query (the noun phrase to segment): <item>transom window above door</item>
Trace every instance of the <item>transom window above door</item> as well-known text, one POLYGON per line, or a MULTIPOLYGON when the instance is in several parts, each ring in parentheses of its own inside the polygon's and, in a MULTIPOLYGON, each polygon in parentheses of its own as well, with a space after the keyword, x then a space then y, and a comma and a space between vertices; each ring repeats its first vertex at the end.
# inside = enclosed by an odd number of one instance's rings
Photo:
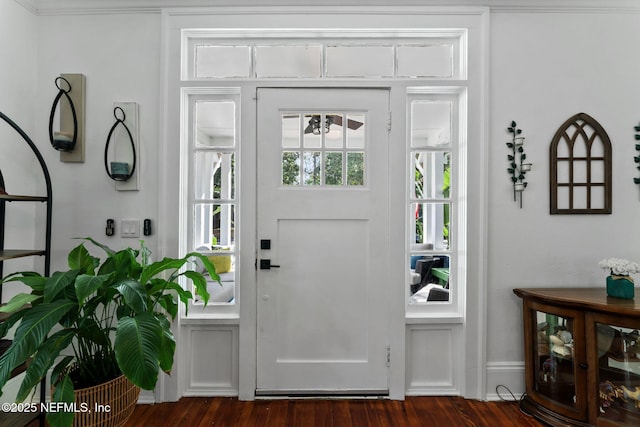
POLYGON ((366 185, 365 114, 360 112, 317 111, 319 112, 286 112, 282 114, 281 165, 281 184, 285 186, 330 187, 357 187, 366 185))

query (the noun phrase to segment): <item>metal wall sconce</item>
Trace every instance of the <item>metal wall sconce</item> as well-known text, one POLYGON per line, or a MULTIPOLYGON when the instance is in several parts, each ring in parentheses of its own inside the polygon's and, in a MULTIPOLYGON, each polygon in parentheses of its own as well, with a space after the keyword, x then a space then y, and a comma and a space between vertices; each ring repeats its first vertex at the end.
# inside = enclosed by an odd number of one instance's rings
POLYGON ((85 81, 83 74, 62 74, 54 80, 58 91, 51 108, 49 123, 49 139, 52 147, 60 152, 60 160, 66 162, 84 162, 84 117, 85 101, 84 97, 85 81), (54 131, 53 129, 55 114, 59 108, 59 121, 60 131, 54 131))
POLYGON ((104 154, 104 164, 107 175, 114 181, 125 182, 130 180, 136 172, 137 158, 136 149, 136 145, 133 134, 126 122, 127 122, 127 115, 123 106, 115 105, 113 112, 115 121, 110 130, 107 137, 104 154), (117 150, 114 142, 114 152, 113 161, 109 162, 109 147, 112 139, 119 140, 124 140, 129 143, 130 149, 125 154, 131 157, 131 163, 115 159, 123 157, 115 155, 125 151, 124 147, 117 150), (119 126, 121 128, 119 132, 116 132, 119 126), (121 136, 119 139, 117 136, 121 136))
POLYGON ((517 128, 516 122, 512 120, 511 126, 506 129, 512 136, 512 140, 506 143, 507 147, 511 149, 511 154, 507 155, 509 163, 509 167, 507 171, 511 176, 513 188, 514 201, 519 201, 520 207, 521 209, 523 204, 522 199, 522 194, 527 186, 527 182, 525 180, 526 173, 532 169, 532 163, 525 162, 527 157, 524 151, 524 142, 525 138, 521 136, 522 130, 517 128))
MULTIPOLYGON (((635 135, 635 139, 636 143, 635 145, 635 149, 640 152, 640 145, 639 140, 640 142, 640 125, 636 125, 633 129, 637 132, 635 135)), ((634 156, 634 161, 637 165, 637 169, 639 169, 640 171, 640 153, 639 154, 638 156, 634 156)), ((633 179, 635 184, 640 184, 640 177, 634 177, 633 179)))

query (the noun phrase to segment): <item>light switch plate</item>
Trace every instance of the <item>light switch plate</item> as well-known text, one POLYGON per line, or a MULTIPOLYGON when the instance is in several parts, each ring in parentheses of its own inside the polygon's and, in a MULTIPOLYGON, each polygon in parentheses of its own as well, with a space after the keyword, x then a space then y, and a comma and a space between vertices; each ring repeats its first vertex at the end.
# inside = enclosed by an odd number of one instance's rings
POLYGON ((122 220, 120 229, 121 231, 121 237, 126 238, 135 238, 140 237, 140 220, 122 220))

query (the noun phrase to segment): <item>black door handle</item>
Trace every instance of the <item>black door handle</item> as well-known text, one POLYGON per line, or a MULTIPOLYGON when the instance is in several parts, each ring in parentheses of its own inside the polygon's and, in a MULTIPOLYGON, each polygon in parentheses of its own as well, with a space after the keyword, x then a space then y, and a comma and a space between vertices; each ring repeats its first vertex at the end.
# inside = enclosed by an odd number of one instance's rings
POLYGON ((268 270, 272 268, 280 268, 280 265, 271 264, 271 260, 269 259, 260 259, 260 269, 263 270, 268 270))

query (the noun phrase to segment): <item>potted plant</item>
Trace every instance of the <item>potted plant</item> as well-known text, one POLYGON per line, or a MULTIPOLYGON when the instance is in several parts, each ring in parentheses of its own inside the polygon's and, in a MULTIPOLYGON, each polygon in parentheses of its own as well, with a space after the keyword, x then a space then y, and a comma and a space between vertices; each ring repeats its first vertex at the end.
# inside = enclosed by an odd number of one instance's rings
POLYGON ((610 272, 610 276, 607 276, 606 283, 607 295, 613 297, 628 299, 634 299, 634 281, 630 274, 639 273, 640 271, 640 266, 638 263, 629 261, 625 259, 613 258, 605 259, 599 262, 600 267, 610 272))
POLYGON ((142 241, 140 250, 128 248, 116 251, 89 238, 84 238, 107 253, 103 261, 91 255, 82 242, 68 254, 69 270, 55 272, 49 278, 33 272, 14 273, 1 281, 19 281, 31 288, 31 292, 16 295, 0 311, 12 313, 0 327, 0 336, 5 337, 9 329, 16 325, 12 344, 0 358, 0 392, 14 368, 29 361, 16 399, 21 402, 31 393, 52 368, 51 380, 52 402, 62 402, 55 410, 47 413, 47 419, 53 427, 71 425, 75 416, 96 412, 94 408, 75 401, 74 390, 103 384, 121 377, 140 389, 154 390, 160 370, 171 372, 176 344, 170 327, 178 312, 180 301, 186 306, 193 295, 177 282, 182 275, 193 282, 196 292, 206 304, 209 297, 204 274, 183 268, 192 261, 199 260, 214 281, 219 279, 214 267, 207 257, 195 252, 178 259, 169 258, 149 263, 149 252, 142 241))

